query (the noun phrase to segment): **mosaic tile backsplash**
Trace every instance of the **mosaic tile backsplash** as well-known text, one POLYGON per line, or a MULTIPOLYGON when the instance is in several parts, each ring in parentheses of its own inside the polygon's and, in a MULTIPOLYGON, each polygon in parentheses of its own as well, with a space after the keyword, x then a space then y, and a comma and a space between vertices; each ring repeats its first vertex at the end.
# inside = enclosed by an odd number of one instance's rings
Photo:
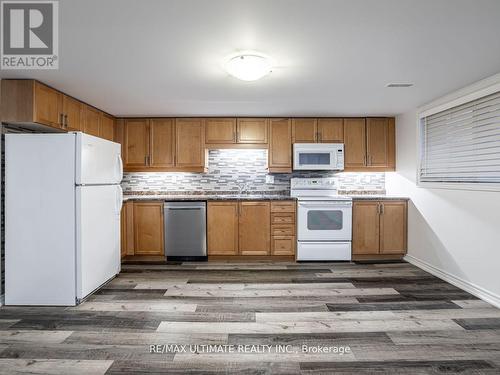
POLYGON ((267 150, 220 149, 222 150, 209 150, 208 173, 141 172, 135 172, 125 173, 122 186, 125 193, 136 192, 215 192, 219 191, 224 192, 231 191, 238 192, 240 186, 246 185, 244 191, 249 192, 264 192, 287 193, 290 189, 290 177, 339 177, 339 190, 351 191, 385 193, 385 173, 381 172, 375 173, 360 173, 344 172, 340 173, 328 172, 296 172, 289 174, 274 174, 274 184, 266 184, 267 166, 267 150))

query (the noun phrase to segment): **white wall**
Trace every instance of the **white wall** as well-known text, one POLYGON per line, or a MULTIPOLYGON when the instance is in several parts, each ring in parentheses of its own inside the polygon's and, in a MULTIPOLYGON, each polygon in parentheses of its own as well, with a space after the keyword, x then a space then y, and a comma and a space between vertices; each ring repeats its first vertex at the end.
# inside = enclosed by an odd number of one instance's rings
MULTIPOLYGON (((500 307, 500 192, 440 189, 417 187, 416 182, 417 158, 417 109, 396 117, 397 172, 386 174, 386 185, 387 193, 407 196, 411 198, 408 215, 408 260, 445 279, 500 307)), ((476 88, 477 84, 445 98, 457 97, 476 88)))

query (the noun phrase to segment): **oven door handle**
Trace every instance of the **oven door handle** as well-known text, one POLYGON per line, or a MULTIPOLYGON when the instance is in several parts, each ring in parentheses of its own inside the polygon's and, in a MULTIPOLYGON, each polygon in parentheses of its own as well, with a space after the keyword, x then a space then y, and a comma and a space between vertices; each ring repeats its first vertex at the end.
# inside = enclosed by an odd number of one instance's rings
POLYGON ((335 203, 324 201, 318 201, 313 203, 309 203, 299 202, 299 207, 310 208, 319 208, 323 209, 336 208, 348 208, 352 207, 352 202, 335 202, 335 203))

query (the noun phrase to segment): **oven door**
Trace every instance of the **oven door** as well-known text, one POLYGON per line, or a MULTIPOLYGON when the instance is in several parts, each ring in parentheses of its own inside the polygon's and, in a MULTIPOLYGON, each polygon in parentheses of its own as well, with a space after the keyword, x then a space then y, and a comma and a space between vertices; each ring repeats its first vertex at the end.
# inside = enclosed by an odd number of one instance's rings
POLYGON ((298 235, 298 241, 351 241, 352 235, 352 201, 299 201, 298 206, 298 221, 297 225, 298 235))
POLYGON ((294 144, 294 170, 332 170, 339 169, 338 167, 337 154, 333 148, 329 146, 325 146, 318 149, 317 144, 306 145, 302 144, 294 144))

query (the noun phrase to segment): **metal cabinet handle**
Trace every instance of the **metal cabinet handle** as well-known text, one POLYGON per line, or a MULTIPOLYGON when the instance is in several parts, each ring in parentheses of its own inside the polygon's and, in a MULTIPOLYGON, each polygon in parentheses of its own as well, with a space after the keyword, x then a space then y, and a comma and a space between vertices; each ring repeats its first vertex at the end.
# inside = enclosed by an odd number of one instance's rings
POLYGON ((381 210, 381 214, 384 214, 384 204, 382 204, 384 203, 380 204, 381 210))
POLYGON ((377 213, 379 216, 381 212, 381 208, 379 207, 381 207, 380 203, 377 203, 377 213))
POLYGON ((59 125, 63 128, 64 128, 64 114, 62 113, 60 113, 59 125))
POLYGON ((145 156, 144 164, 147 165, 148 165, 148 156, 145 156))
POLYGON ((64 116, 64 125, 67 130, 68 127, 68 116, 66 113, 64 116))

